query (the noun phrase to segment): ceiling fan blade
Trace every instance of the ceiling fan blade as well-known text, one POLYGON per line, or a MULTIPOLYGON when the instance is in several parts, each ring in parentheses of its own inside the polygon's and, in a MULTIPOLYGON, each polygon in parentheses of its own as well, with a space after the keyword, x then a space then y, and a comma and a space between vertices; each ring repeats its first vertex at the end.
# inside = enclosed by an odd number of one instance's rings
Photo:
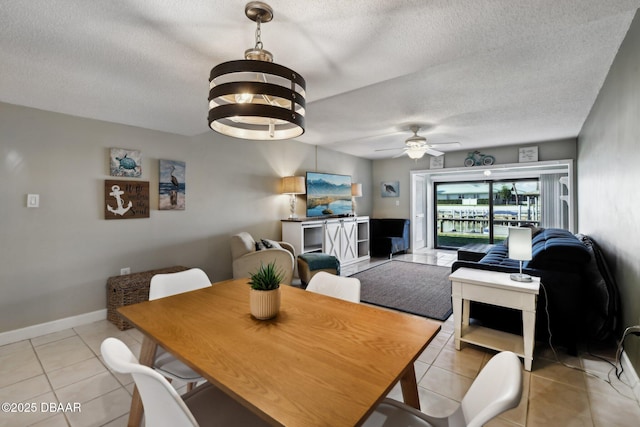
POLYGON ((447 142, 445 143, 439 143, 427 144, 431 147, 446 147, 444 146, 453 147, 460 147, 462 143, 458 142, 447 142))
POLYGON ((373 150, 376 151, 382 151, 397 150, 401 150, 406 148, 404 147, 398 147, 396 148, 379 149, 373 150))
POLYGON ((374 142, 379 142, 381 140, 393 138, 395 136, 403 133, 403 132, 391 130, 383 131, 377 133, 364 136, 349 138, 345 139, 335 142, 336 144, 349 143, 354 143, 365 142, 369 143, 374 142))
POLYGON ((426 153, 435 157, 437 157, 443 155, 444 153, 440 151, 432 149, 433 148, 426 147, 425 150, 426 153))
MULTIPOLYGON (((411 149, 411 157, 417 157, 419 152, 423 155, 428 154, 435 157, 441 156, 445 153, 436 149, 436 148, 443 147, 461 147, 461 142, 448 142, 429 144, 426 138, 418 134, 421 128, 421 126, 413 124, 409 128, 413 135, 408 137, 405 141, 405 146, 402 152, 392 157, 393 158, 397 158, 409 153, 411 149)), ((384 136, 380 134, 379 138, 388 138, 397 133, 403 133, 406 131, 402 130, 398 132, 389 132, 384 136)), ((395 150, 399 150, 403 149, 399 147, 395 148, 375 149, 376 152, 395 150)), ((370 140, 373 138, 369 137, 366 139, 370 140)))

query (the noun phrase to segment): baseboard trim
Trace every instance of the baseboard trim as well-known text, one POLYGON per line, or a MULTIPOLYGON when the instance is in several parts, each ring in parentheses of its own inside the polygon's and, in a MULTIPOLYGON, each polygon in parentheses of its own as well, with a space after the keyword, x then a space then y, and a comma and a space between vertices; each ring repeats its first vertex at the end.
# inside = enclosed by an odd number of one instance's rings
POLYGON ((52 321, 23 328, 0 333, 0 346, 52 333, 93 322, 106 319, 107 317, 107 310, 103 309, 92 312, 82 314, 52 321))
POLYGON ((636 399, 640 404, 640 377, 631 363, 626 353, 623 350, 620 363, 623 369, 623 374, 627 380, 627 384, 631 386, 636 399))

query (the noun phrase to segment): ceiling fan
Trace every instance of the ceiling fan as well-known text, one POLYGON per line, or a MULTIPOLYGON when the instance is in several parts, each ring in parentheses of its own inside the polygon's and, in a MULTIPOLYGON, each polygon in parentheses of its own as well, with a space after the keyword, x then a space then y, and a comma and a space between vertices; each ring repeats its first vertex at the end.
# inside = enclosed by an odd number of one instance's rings
POLYGON ((460 146, 459 142, 444 143, 438 144, 427 144, 426 138, 417 134, 421 127, 413 124, 410 128, 414 135, 405 140, 405 147, 382 149, 374 150, 376 151, 403 150, 403 152, 393 157, 396 158, 405 154, 414 159, 419 159, 423 157, 425 153, 436 157, 444 154, 444 153, 435 149, 436 147, 447 146, 460 146))

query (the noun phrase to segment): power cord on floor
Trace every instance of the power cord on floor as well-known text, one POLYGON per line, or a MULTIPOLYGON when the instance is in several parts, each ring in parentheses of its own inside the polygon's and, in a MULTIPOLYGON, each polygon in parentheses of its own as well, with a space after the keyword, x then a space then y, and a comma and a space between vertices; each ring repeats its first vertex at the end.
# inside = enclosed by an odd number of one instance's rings
POLYGON ((621 356, 624 349, 624 341, 627 336, 632 334, 640 337, 640 326, 636 326, 627 327, 623 333, 621 340, 619 342, 616 354, 616 363, 620 365, 620 372, 618 372, 617 366, 614 366, 616 370, 616 375, 619 380, 623 372, 623 367, 620 361, 621 356))
POLYGON ((588 351, 589 354, 610 364, 612 367, 607 373, 607 378, 605 379, 601 377, 597 373, 584 368, 568 364, 560 359, 552 343, 552 334, 550 326, 550 317, 548 307, 548 295, 544 286, 541 281, 540 286, 544 292, 545 300, 545 312, 547 320, 548 343, 552 351, 557 362, 568 368, 580 371, 590 376, 606 383, 612 388, 621 396, 625 398, 633 401, 640 407, 640 402, 634 398, 627 396, 617 389, 610 378, 611 372, 615 370, 616 376, 619 381, 631 389, 633 387, 621 380, 621 375, 623 370, 620 359, 622 353, 624 340, 627 335, 632 334, 640 336, 640 326, 633 326, 626 329, 623 334, 622 338, 619 342, 616 354, 616 364, 600 356, 595 355, 588 351), (618 365, 620 365, 620 371, 618 374, 618 365))

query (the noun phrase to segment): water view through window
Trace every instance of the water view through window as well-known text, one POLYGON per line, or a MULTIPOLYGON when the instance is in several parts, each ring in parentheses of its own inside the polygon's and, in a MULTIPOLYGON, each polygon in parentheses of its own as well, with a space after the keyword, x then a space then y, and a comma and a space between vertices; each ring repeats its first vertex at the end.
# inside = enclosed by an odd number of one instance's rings
POLYGON ((435 183, 436 248, 458 248, 470 243, 499 243, 506 239, 509 227, 519 226, 526 223, 539 225, 541 220, 540 183, 539 179, 524 179, 520 180, 477 182, 435 183))

